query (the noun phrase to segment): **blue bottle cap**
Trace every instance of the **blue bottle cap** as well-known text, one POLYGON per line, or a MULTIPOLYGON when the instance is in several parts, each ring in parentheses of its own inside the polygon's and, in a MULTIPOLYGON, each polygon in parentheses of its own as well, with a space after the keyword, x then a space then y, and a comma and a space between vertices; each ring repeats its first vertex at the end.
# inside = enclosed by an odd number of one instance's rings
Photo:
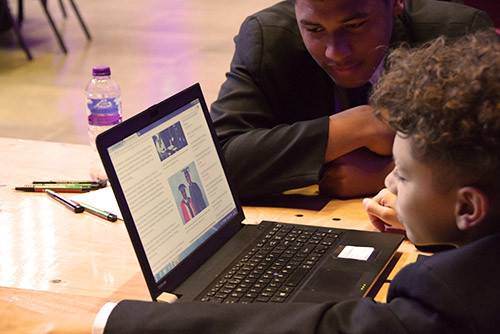
POLYGON ((111 74, 110 67, 108 66, 97 66, 99 67, 94 67, 92 71, 92 75, 95 76, 108 76, 111 74))

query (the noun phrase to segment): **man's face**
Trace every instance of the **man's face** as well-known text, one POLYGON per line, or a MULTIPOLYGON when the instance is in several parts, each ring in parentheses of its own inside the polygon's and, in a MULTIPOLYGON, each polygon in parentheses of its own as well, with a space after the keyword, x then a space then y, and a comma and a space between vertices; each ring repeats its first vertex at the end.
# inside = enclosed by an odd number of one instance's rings
POLYGON ((316 61, 330 76, 339 85, 346 88, 359 87, 368 81, 384 57, 392 34, 393 16, 399 14, 403 9, 403 0, 296 0, 295 10, 298 23, 303 40, 308 50, 316 61))
POLYGON ((192 183, 190 176, 190 175, 189 173, 185 173, 185 177, 186 181, 190 184, 192 183))
POLYGON ((385 183, 387 188, 396 195, 395 209, 401 222, 405 227, 408 238, 414 243, 418 245, 443 244, 457 244, 459 230, 456 224, 455 210, 456 188, 445 191, 437 189, 433 176, 435 172, 430 166, 414 159, 411 153, 411 139, 402 137, 398 134, 395 138, 393 149, 395 168, 386 178, 385 183))

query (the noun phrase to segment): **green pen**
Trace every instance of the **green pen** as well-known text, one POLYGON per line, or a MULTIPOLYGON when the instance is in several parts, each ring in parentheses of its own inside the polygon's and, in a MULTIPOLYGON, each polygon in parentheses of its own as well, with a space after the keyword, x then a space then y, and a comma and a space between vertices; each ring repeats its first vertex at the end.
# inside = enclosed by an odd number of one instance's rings
POLYGON ((84 203, 77 203, 81 206, 87 211, 92 214, 93 214, 101 218, 106 219, 109 221, 114 222, 117 220, 117 215, 94 207, 84 203))
POLYGON ((48 189, 58 192, 66 192, 70 193, 70 192, 74 193, 87 192, 93 189, 89 186, 70 184, 49 184, 43 185, 35 184, 33 185, 27 185, 16 187, 15 186, 15 190, 27 192, 43 192, 48 189))
POLYGON ((49 180, 47 181, 33 181, 32 184, 41 185, 62 184, 69 185, 67 184, 72 184, 87 185, 92 187, 93 188, 103 188, 107 186, 107 181, 105 180, 102 181, 98 180, 99 181, 87 180, 49 180))
POLYGON ((52 190, 54 186, 58 187, 61 186, 62 188, 75 187, 87 187, 91 190, 96 190, 102 188, 101 184, 94 183, 52 183, 48 182, 50 183, 33 183, 33 185, 40 187, 46 187, 52 190))

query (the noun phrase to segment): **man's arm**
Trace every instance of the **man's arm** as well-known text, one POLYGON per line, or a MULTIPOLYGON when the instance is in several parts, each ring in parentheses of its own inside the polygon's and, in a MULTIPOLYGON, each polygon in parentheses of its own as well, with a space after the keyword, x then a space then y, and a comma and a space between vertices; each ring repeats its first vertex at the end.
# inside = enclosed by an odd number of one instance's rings
POLYGON ((360 148, 365 147, 374 153, 381 156, 392 156, 392 146, 395 133, 387 124, 385 124, 375 117, 372 109, 368 104, 343 111, 335 114, 329 117, 329 133, 328 142, 325 155, 325 163, 328 163, 360 148))
POLYGON ((375 194, 383 188, 385 176, 389 173, 393 166, 391 153, 394 136, 394 131, 375 117, 370 106, 360 106, 330 116, 329 137, 325 158, 325 163, 329 164, 329 167, 320 183, 320 192, 327 195, 338 198, 350 198, 375 194))
POLYGON ((376 154, 365 148, 360 148, 341 157, 329 164, 329 167, 319 185, 320 193, 333 197, 342 199, 349 198, 367 196, 375 194, 383 188, 386 175, 393 169, 393 161, 391 156, 381 156, 376 154))

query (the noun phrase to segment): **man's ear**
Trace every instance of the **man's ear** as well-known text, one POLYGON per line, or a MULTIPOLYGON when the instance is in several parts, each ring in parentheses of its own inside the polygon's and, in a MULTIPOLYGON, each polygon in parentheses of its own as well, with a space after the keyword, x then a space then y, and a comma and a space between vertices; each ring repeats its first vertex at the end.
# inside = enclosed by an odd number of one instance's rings
POLYGON ((402 13, 404 9, 405 4, 405 0, 394 0, 393 11, 393 15, 396 16, 402 13))
POLYGON ((489 213, 490 208, 489 205, 489 197, 482 191, 476 187, 468 186, 459 189, 457 195, 457 199, 455 208, 456 222, 459 229, 464 230, 470 229, 485 220, 489 213))

